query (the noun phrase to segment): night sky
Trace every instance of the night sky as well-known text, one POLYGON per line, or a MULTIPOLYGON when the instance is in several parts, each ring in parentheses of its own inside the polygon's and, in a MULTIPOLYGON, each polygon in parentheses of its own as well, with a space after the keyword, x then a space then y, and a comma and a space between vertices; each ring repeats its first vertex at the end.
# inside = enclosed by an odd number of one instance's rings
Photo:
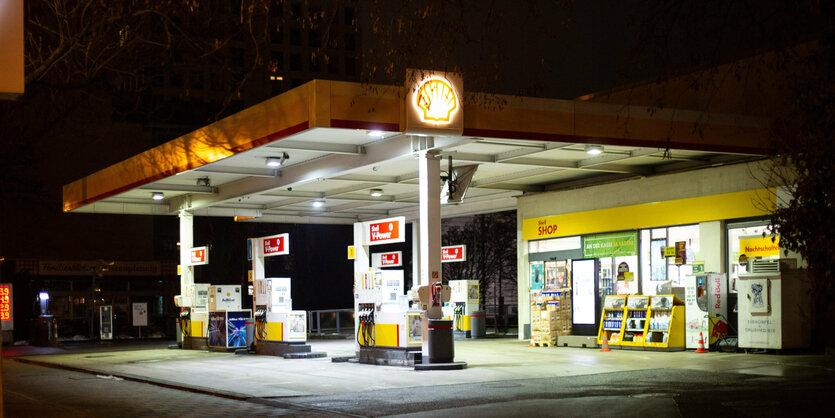
MULTIPOLYGON (((428 48, 439 43, 453 51, 453 63, 464 70, 467 90, 485 86, 494 92, 568 98, 723 61, 765 47, 808 39, 809 24, 804 31, 788 2, 728 2, 708 1, 674 5, 667 2, 614 1, 569 2, 524 2, 501 10, 504 24, 486 28, 479 24, 488 12, 478 7, 489 2, 450 2, 450 13, 444 19, 456 19, 455 7, 470 9, 464 18, 466 38, 452 29, 431 36, 460 37, 451 41, 423 42, 428 48), (539 5, 533 13, 527 6, 539 5), (493 84, 486 75, 495 75, 493 84)), ((99 93, 110 89, 106 83, 91 79, 79 88, 39 82, 27 85, 25 95, 15 102, 0 102, 0 138, 5 150, 0 158, 0 256, 8 259, 103 260, 176 260, 177 218, 124 215, 61 214, 61 186, 152 147, 167 139, 153 135, 141 125, 113 121, 113 98, 99 93)), ((291 233, 292 256, 268 261, 267 276, 296 276, 293 295, 296 306, 306 309, 351 307, 352 266, 344 254, 352 239, 351 226, 318 226, 237 224, 228 219, 195 217, 195 245, 211 245, 211 266, 197 268, 197 282, 239 283, 246 274, 245 238, 285 232, 291 233)), ((380 42, 367 25, 363 27, 363 47, 376 48, 380 42)), ((364 55, 366 65, 386 64, 384 54, 364 55)), ((197 126, 172 127, 169 140, 197 126)), ((420 65, 423 52, 415 49, 413 61, 405 64, 420 65)), ((381 82, 401 84, 378 74, 373 78, 381 82)))

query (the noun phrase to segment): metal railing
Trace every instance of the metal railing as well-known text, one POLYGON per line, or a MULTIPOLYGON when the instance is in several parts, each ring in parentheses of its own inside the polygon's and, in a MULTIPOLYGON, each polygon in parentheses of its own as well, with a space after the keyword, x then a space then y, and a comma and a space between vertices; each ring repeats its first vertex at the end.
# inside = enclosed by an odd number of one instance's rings
POLYGON ((331 334, 342 335, 340 334, 352 335, 354 331, 354 309, 348 308, 346 309, 335 309, 307 311, 308 318, 307 322, 308 328, 308 335, 316 335, 318 336, 331 334))

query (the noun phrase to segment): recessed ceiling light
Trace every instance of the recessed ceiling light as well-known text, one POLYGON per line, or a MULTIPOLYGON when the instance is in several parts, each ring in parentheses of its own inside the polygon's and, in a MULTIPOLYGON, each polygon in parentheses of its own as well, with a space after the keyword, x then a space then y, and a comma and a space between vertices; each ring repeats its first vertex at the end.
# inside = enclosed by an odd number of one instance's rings
POLYGON ((318 199, 312 201, 312 206, 316 208, 319 208, 323 206, 324 205, 324 201, 322 200, 318 200, 318 199))
POLYGON ((370 191, 370 195, 373 197, 379 197, 383 195, 383 193, 382 189, 371 189, 370 191))
POLYGON ((164 196, 162 192, 153 192, 152 195, 152 199, 158 201, 163 200, 164 196))
POLYGON ((600 145, 586 145, 585 148, 585 152, 590 155, 598 155, 602 153, 604 148, 600 145))
POLYGON ((266 164, 268 167, 275 168, 283 165, 289 158, 288 154, 286 153, 282 153, 282 155, 277 157, 273 156, 269 157, 266 158, 266 164))

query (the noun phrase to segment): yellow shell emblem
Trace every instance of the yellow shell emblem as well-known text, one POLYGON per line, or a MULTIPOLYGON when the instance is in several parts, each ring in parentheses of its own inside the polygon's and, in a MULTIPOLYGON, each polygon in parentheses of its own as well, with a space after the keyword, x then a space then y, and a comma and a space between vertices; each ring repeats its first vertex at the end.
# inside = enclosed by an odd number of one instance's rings
POLYGON ((439 79, 430 79, 422 84, 418 90, 416 96, 416 104, 423 112, 423 120, 434 122, 449 122, 451 113, 457 108, 457 98, 453 89, 446 83, 439 79))

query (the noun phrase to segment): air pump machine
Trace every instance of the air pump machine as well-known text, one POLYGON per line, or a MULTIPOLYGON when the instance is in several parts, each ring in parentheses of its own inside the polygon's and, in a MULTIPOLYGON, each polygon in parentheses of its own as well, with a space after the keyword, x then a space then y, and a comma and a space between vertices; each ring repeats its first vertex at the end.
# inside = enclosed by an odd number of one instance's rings
POLYGON ((311 353, 311 347, 306 344, 307 336, 307 319, 306 310, 292 310, 291 285, 291 278, 266 278, 264 265, 266 257, 280 255, 289 254, 289 234, 281 234, 271 236, 249 239, 252 261, 255 332, 255 350, 257 354, 274 355, 283 356, 289 353, 311 353))

